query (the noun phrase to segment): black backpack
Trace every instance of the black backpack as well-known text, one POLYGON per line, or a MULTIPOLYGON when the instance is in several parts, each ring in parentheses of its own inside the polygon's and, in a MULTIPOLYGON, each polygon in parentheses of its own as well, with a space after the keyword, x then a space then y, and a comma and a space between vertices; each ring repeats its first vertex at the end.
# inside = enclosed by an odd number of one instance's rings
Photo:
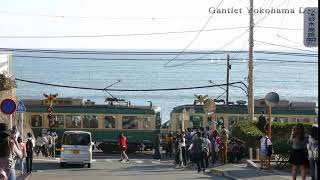
POLYGON ((29 152, 33 152, 33 144, 31 139, 28 139, 26 143, 26 151, 29 152))
POLYGON ((267 150, 267 156, 271 156, 273 153, 273 149, 272 145, 269 145, 268 147, 267 142, 268 138, 266 138, 265 143, 267 150))

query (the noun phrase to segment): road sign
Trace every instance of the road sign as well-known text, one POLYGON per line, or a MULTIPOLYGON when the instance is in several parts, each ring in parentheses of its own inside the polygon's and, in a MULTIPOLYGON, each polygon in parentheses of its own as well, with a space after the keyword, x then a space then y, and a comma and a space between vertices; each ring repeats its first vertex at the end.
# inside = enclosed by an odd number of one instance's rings
POLYGON ((2 113, 5 113, 3 114, 9 115, 15 112, 16 108, 16 104, 14 100, 10 99, 4 99, 1 103, 0 108, 2 113))
POLYGON ((22 101, 19 101, 16 109, 16 112, 26 112, 26 108, 22 101))
POLYGON ((318 45, 318 7, 306 7, 304 13, 304 45, 307 47, 317 47, 318 45))

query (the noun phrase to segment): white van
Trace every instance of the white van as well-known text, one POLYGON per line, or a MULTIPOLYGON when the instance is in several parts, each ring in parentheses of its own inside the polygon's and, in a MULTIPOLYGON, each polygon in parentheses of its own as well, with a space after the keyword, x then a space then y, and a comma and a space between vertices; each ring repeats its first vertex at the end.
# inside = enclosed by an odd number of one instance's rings
POLYGON ((87 164, 89 169, 91 167, 92 159, 92 148, 94 144, 93 145, 91 134, 90 132, 82 131, 65 131, 62 138, 61 151, 60 162, 60 166, 62 167, 66 164, 87 164))

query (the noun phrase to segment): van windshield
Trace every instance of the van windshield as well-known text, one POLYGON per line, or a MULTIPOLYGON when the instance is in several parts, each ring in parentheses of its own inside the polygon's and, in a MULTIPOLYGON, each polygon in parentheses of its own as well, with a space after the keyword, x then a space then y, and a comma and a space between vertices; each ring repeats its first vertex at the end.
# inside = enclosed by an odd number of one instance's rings
POLYGON ((63 139, 63 140, 62 144, 67 145, 90 145, 91 142, 90 135, 85 133, 81 133, 77 134, 64 134, 63 139))

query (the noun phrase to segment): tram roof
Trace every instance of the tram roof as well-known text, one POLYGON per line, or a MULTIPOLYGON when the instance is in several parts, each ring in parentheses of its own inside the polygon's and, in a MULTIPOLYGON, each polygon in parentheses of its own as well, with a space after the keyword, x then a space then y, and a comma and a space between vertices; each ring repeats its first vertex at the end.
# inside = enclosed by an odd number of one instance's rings
MULTIPOLYGON (((272 108, 272 114, 294 115, 316 115, 315 109, 308 108, 304 108, 298 109, 300 108, 280 107, 276 107, 272 108)), ((216 105, 216 109, 215 113, 232 114, 246 114, 248 113, 247 106, 245 105, 228 105, 230 106, 222 105, 216 105)), ((191 108, 195 110, 195 113, 204 113, 202 105, 182 105, 173 108, 172 113, 181 113, 184 108, 188 111, 191 108)), ((261 111, 265 111, 266 113, 267 108, 265 107, 255 107, 255 113, 260 115, 261 111)))
MULTIPOLYGON (((53 109, 53 113, 78 113, 99 114, 147 114, 152 115, 156 113, 155 107, 151 108, 146 106, 129 106, 105 105, 96 105, 92 106, 54 106, 53 109)), ((48 107, 46 106, 32 105, 26 105, 26 108, 27 112, 39 112, 46 113, 48 107)))

